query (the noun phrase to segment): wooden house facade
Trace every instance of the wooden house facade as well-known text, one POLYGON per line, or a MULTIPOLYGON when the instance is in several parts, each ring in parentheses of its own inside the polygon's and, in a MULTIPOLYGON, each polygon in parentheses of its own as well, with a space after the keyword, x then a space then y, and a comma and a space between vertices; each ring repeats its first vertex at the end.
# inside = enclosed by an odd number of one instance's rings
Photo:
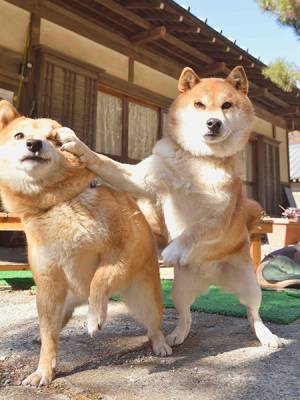
POLYGON ((290 93, 285 93, 261 74, 263 64, 258 60, 171 0, 163 1, 147 0, 5 0, 0 0, 0 98, 15 99, 21 112, 36 117, 51 117, 74 129, 85 142, 98 152, 102 152, 120 161, 133 163, 149 155, 153 145, 162 135, 168 107, 177 94, 177 81, 183 66, 190 66, 202 77, 213 76, 224 77, 235 65, 243 65, 250 81, 249 96, 254 103, 256 114, 251 140, 241 157, 245 167, 244 179, 249 196, 258 199, 268 213, 274 215, 280 212, 278 205, 284 203, 282 187, 290 183, 289 170, 287 133, 289 129, 296 129, 300 121, 299 101, 300 91, 296 89, 290 93))

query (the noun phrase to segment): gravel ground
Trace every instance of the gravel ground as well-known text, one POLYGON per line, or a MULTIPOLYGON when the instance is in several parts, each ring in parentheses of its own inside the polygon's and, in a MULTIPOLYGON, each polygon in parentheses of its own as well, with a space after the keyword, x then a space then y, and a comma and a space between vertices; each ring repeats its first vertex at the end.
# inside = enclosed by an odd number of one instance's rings
MULTIPOLYGON (((200 400, 255 400, 300 400, 300 321, 286 326, 270 324, 274 332, 284 338, 285 347, 278 350, 270 350, 260 347, 250 331, 246 320, 194 312, 192 332, 184 344, 174 349, 173 356, 163 359, 152 355, 144 330, 129 317, 123 304, 112 302, 109 306, 109 320, 101 332, 92 340, 87 334, 85 324, 86 306, 77 309, 74 317, 61 334, 57 371, 57 377, 50 386, 41 388, 24 387, 19 385, 21 380, 35 369, 38 361, 39 345, 38 323, 35 304, 35 296, 29 291, 0 291, 0 298, 0 399, 15 400, 23 399, 92 400, 98 399, 111 400, 200 400)), ((176 310, 166 310, 163 328, 166 333, 171 331, 177 320, 176 310)))

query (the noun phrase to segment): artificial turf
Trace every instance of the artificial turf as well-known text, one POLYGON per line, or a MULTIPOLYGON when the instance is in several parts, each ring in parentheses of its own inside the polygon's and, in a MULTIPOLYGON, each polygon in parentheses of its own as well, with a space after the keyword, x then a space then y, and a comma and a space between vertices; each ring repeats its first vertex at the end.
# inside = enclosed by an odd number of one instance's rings
MULTIPOLYGON (((266 321, 282 324, 287 324, 299 318, 300 318, 300 298, 299 291, 288 290, 280 291, 263 290, 263 299, 260 311, 262 319, 266 321)), ((246 317, 246 310, 244 306, 240 304, 236 297, 232 294, 223 292, 215 286, 211 286, 209 291, 196 299, 192 306, 192 310, 229 316, 240 317, 246 317)), ((15 289, 29 289, 35 286, 32 276, 31 271, 0 271, 0 286, 10 286, 15 289)), ((172 280, 162 280, 162 285, 164 300, 164 304, 166 308, 174 308, 171 298, 171 294, 172 280)), ((113 296, 114 301, 119 297, 113 296)))

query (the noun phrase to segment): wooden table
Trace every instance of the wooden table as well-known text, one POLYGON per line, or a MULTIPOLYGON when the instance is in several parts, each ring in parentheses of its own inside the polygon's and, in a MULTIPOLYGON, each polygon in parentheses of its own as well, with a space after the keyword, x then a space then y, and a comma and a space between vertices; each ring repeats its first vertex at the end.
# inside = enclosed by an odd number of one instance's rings
POLYGON ((262 219, 255 230, 251 232, 251 244, 250 251, 254 266, 254 270, 256 271, 258 267, 261 262, 261 235, 263 234, 272 233, 273 231, 273 221, 270 219, 262 219))
MULTIPOLYGON (((18 215, 19 214, 0 212, 0 231, 23 231, 23 227, 20 219, 18 215)), ((29 265, 27 263, 15 262, 10 263, 1 262, 0 265, 0 270, 25 270, 30 269, 29 265)))

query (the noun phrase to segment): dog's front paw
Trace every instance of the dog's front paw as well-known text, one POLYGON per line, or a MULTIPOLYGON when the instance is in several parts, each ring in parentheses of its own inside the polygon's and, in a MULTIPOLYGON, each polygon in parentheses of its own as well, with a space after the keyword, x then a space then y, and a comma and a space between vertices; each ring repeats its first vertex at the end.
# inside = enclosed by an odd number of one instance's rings
POLYGON ((83 163, 87 163, 91 161, 91 155, 92 153, 90 149, 76 136, 75 132, 71 129, 66 127, 56 129, 57 134, 57 138, 62 144, 61 151, 67 151, 77 156, 83 163))
POLYGON ((63 144, 76 141, 79 141, 79 139, 73 130, 67 127, 56 128, 56 138, 63 144))
POLYGON ((42 371, 38 369, 37 370, 22 381, 22 385, 29 386, 40 386, 47 385, 51 383, 54 377, 54 371, 51 367, 50 369, 46 369, 42 371))
POLYGON ((86 147, 82 142, 78 141, 72 141, 62 145, 61 150, 62 151, 66 151, 73 154, 79 158, 81 162, 85 163, 89 162, 89 157, 87 156, 87 152, 85 148, 86 147))
POLYGON ((182 266, 186 265, 188 260, 188 253, 187 249, 176 239, 173 241, 163 250, 162 255, 163 262, 165 265, 182 266))
POLYGON ((154 354, 161 357, 165 357, 170 355, 172 354, 172 350, 170 346, 164 341, 157 342, 153 343, 153 350, 154 354))

